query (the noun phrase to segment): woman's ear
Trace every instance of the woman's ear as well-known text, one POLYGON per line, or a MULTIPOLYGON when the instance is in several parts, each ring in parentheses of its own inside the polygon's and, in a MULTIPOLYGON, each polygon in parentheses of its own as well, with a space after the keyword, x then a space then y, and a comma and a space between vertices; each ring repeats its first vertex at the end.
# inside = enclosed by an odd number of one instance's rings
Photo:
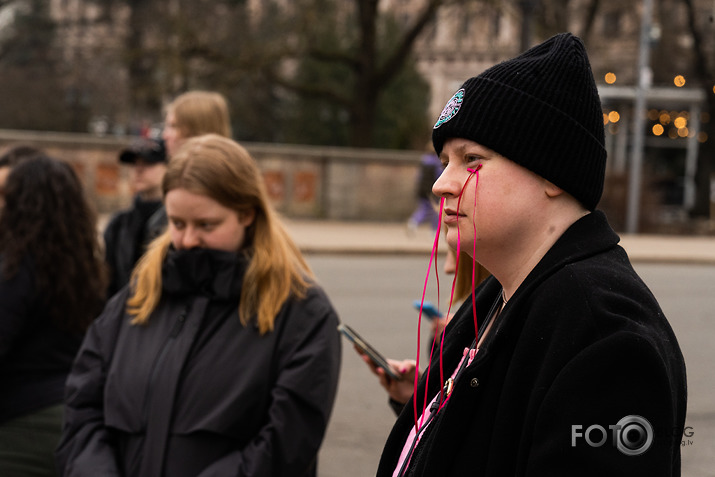
POLYGON ((253 207, 249 209, 243 210, 238 213, 239 222, 242 226, 247 227, 253 224, 256 216, 256 211, 253 207))
POLYGON ((544 183, 545 191, 546 195, 550 198, 554 198, 559 196, 563 194, 564 190, 544 178, 544 183))

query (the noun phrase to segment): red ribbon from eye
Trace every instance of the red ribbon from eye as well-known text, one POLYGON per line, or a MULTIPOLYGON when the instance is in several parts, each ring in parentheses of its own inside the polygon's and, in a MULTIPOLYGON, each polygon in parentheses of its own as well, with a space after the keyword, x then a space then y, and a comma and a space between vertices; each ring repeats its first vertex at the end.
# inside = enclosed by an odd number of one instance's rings
MULTIPOLYGON (((418 322, 416 364, 416 370, 419 372, 422 311, 432 264, 434 261, 438 300, 437 306, 439 309, 439 279, 437 267, 437 256, 444 206, 444 197, 440 200, 439 223, 436 233, 423 289, 422 298, 420 306, 418 322)), ((472 177, 476 176, 475 185, 474 203, 472 219, 474 238, 472 259, 476 254, 476 192, 479 181, 479 174, 482 164, 478 164, 476 168, 468 168, 469 175, 461 189, 456 209, 460 210, 463 193, 472 177)), ((415 372, 413 399, 414 422, 416 431, 421 427, 420 416, 424 417, 427 405, 427 392, 423 398, 422 413, 418 415, 417 410, 417 400, 418 372, 415 372)), ((450 294, 450 300, 446 316, 450 314, 453 302, 457 276, 459 272, 459 263, 461 236, 458 223, 457 230, 458 237, 455 264, 455 271, 450 294)), ((440 383, 444 381, 443 357, 444 331, 441 337, 439 348, 439 355, 440 383)), ((435 348, 437 337, 436 333, 431 348, 426 378, 426 382, 429 382, 432 358, 435 348)), ((471 294, 475 337, 478 333, 478 324, 476 312, 474 293, 471 294)), ((443 387, 440 391, 440 409, 446 403, 443 387)), ((475 267, 472 266, 472 292, 476 285, 475 267)))

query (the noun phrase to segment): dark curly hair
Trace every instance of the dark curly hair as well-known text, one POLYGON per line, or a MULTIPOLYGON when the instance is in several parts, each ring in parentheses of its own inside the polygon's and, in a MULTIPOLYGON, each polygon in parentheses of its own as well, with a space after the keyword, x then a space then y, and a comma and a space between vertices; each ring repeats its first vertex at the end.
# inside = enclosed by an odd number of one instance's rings
POLYGON ((11 167, 19 163, 24 159, 36 156, 42 155, 43 151, 40 149, 28 144, 17 144, 4 151, 0 158, 0 167, 11 167))
POLYGON ((23 262, 31 263, 38 292, 44 299, 53 320, 62 328, 74 331, 84 331, 102 309, 106 296, 106 273, 96 226, 96 216, 86 199, 82 186, 73 169, 66 163, 41 155, 26 159, 15 165, 10 172, 5 189, 5 208, 0 214, 0 254, 3 258, 1 272, 7 278, 14 276, 23 262))

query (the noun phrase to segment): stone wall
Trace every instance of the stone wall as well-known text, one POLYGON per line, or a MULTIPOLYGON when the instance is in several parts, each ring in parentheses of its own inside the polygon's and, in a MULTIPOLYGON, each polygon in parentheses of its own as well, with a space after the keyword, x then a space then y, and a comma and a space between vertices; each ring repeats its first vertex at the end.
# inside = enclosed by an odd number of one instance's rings
MULTIPOLYGON (((243 143, 259 164, 271 198, 277 210, 289 218, 392 222, 406 221, 416 205, 416 184, 421 151, 396 151, 272 144, 243 143)), ((23 143, 38 146, 53 156, 67 161, 75 167, 99 213, 109 214, 130 205, 132 199, 126 167, 120 166, 117 159, 119 151, 132 141, 129 137, 98 137, 93 135, 0 130, 0 153, 13 144, 23 143)), ((676 221, 667 219, 662 197, 654 184, 658 179, 645 171, 644 175, 640 209, 639 231, 643 233, 711 233, 715 228, 715 215, 703 225, 684 216, 676 221)), ((626 212, 627 174, 607 170, 603 198, 597 207, 605 212, 616 231, 623 231, 626 212)))
MULTIPOLYGON (((271 199, 278 210, 287 217, 317 219, 397 221, 407 220, 415 205, 415 186, 419 168, 420 151, 394 151, 270 144, 242 143, 254 157, 262 171, 271 199)), ((93 135, 4 130, 0 130, 0 153, 12 145, 22 143, 42 148, 51 156, 67 161, 75 167, 99 213, 108 214, 131 204, 131 193, 128 182, 128 172, 117 160, 119 151, 131 142, 131 138, 99 137, 93 135)))

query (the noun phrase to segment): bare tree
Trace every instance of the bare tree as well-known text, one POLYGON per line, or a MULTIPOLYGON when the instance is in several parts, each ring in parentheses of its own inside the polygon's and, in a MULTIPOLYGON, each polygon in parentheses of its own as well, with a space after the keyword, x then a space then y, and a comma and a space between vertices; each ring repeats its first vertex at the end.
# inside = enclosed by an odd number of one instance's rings
POLYGON ((3 114, 0 118, 0 128, 47 130, 69 130, 68 99, 62 93, 63 87, 57 72, 57 60, 53 46, 55 35, 55 26, 49 15, 49 8, 46 3, 39 0, 0 2, 0 13, 3 20, 0 31, 0 103, 3 114))
POLYGON ((161 91, 158 78, 160 56, 157 46, 163 43, 159 40, 166 30, 166 26, 161 19, 165 18, 160 12, 156 2, 144 0, 125 0, 129 10, 127 26, 127 32, 124 43, 124 60, 127 70, 130 100, 131 115, 151 117, 159 111, 161 106, 161 91))
POLYGON ((600 7, 601 0, 514 0, 522 16, 521 45, 523 51, 534 44, 534 30, 538 31, 540 37, 546 38, 558 33, 571 30, 573 25, 580 25, 579 31, 572 31, 587 43, 600 7))
MULTIPOLYGON (((275 75, 272 79, 282 86, 300 95, 327 98, 342 106, 348 111, 350 130, 350 145, 357 147, 368 147, 372 145, 376 112, 380 96, 400 72, 405 65, 419 35, 434 18, 439 7, 445 4, 446 0, 426 0, 420 11, 403 30, 402 35, 388 45, 380 43, 379 24, 380 17, 379 0, 353 0, 354 16, 347 15, 349 19, 354 19, 354 37, 342 45, 324 45, 316 41, 315 35, 309 32, 316 29, 316 22, 309 16, 304 17, 306 45, 303 53, 312 60, 348 68, 352 75, 350 87, 337 88, 332 84, 310 83, 301 82, 292 77, 283 75, 275 75)), ((312 12, 324 12, 324 2, 317 1, 305 11, 312 12)), ((346 15, 346 12, 335 12, 340 15, 346 15)))

